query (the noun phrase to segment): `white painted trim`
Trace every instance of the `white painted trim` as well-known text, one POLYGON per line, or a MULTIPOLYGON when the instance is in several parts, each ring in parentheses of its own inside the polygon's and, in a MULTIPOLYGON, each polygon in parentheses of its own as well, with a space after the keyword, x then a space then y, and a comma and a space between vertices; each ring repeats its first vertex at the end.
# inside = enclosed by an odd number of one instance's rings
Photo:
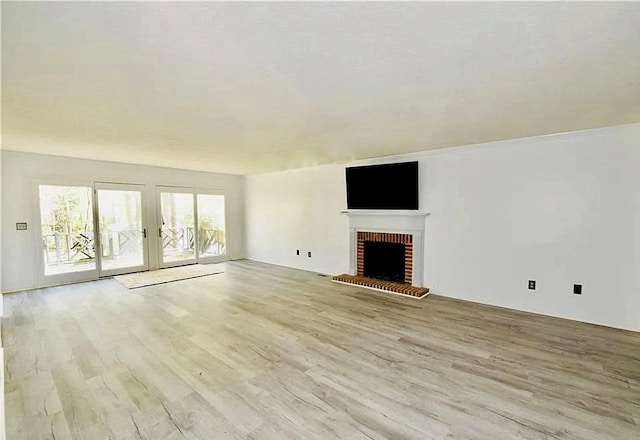
POLYGON ((340 212, 348 216, 389 216, 393 215, 398 216, 419 216, 425 217, 430 215, 430 213, 421 211, 405 210, 357 210, 349 209, 340 212))
POLYGON ((100 190, 113 191, 121 191, 140 192, 141 226, 145 233, 142 240, 143 248, 143 264, 138 266, 119 268, 108 270, 103 269, 102 231, 98 229, 94 240, 96 252, 96 260, 98 264, 99 274, 100 278, 123 274, 150 270, 148 244, 151 231, 149 228, 147 214, 147 185, 141 184, 132 184, 104 182, 94 182, 94 198, 95 202, 94 211, 94 215, 98 221, 97 222, 98 228, 100 223, 99 194, 100 190))
POLYGON ((405 214, 400 211, 387 211, 386 213, 376 212, 375 214, 363 213, 347 213, 349 220, 349 227, 361 230, 381 230, 394 232, 421 231, 425 231, 425 220, 428 214, 424 213, 418 215, 414 214, 405 214))

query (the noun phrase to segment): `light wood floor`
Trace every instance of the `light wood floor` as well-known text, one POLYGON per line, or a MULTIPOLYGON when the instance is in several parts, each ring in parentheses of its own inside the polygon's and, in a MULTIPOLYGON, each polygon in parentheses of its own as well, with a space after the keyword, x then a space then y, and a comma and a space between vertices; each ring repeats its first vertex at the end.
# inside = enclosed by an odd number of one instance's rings
POLYGON ((257 439, 451 439, 496 440, 523 439, 640 440, 640 334, 463 302, 435 296, 419 301, 333 283, 315 274, 250 262, 226 263, 224 274, 129 291, 112 279, 4 296, 6 314, 2 331, 6 348, 6 386, 7 438, 11 440, 124 439, 257 439))

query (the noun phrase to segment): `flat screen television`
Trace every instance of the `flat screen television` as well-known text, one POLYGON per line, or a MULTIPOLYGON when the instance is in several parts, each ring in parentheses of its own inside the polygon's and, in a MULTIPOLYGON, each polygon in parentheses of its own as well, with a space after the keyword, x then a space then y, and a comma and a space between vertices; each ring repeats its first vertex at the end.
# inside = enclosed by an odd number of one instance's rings
POLYGON ((408 162, 346 168, 347 209, 410 210, 418 210, 418 161, 415 162, 408 162))

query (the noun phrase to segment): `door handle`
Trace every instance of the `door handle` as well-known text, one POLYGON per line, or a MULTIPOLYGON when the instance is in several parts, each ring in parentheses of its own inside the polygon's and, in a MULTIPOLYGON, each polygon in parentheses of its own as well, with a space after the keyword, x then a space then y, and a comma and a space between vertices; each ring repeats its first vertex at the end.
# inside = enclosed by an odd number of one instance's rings
POLYGON ((143 238, 146 239, 147 237, 147 232, 146 228, 142 230, 143 234, 143 238))
POLYGON ((162 228, 158 228, 159 237, 162 238, 162 228))

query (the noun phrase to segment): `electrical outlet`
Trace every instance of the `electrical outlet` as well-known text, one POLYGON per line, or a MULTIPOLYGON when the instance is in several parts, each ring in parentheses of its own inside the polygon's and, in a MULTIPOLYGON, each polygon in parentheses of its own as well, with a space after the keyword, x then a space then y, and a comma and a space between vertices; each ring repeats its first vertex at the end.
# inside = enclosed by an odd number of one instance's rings
POLYGON ((300 253, 300 250, 298 250, 300 249, 296 250, 296 255, 298 255, 299 257, 300 253))
POLYGON ((309 250, 308 254, 308 258, 311 258, 311 253, 309 250))
POLYGON ((528 289, 533 290, 537 289, 536 288, 536 281, 534 280, 529 280, 528 283, 528 289))
POLYGON ((582 285, 580 284, 574 284, 573 290, 573 294, 580 295, 582 294, 582 285))

